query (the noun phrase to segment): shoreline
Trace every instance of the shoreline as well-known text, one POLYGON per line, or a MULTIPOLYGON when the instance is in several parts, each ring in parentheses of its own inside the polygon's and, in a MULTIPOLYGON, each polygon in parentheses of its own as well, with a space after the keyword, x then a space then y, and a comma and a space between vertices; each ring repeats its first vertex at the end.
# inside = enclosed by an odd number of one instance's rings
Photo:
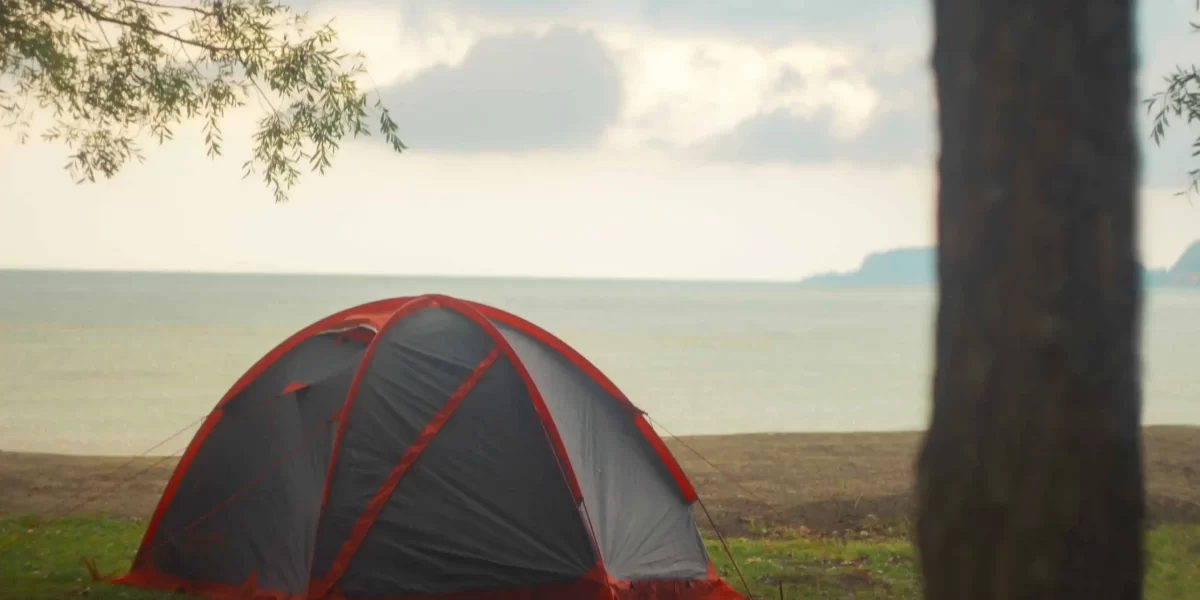
MULTIPOLYGON (((662 440, 669 445, 679 445, 678 439, 688 444, 694 440, 699 443, 722 440, 728 438, 746 439, 779 437, 810 438, 828 438, 839 439, 878 436, 899 436, 920 438, 926 433, 926 429, 817 430, 795 431, 782 430, 730 433, 706 433, 671 435, 655 425, 662 440)), ((130 452, 66 452, 43 450, 29 450, 0 447, 0 456, 9 455, 56 457, 66 459, 81 459, 124 460, 137 456, 149 459, 155 459, 181 455, 196 433, 194 431, 186 435, 180 435, 173 441, 182 445, 173 453, 151 452, 143 455, 130 452)), ((1153 423, 1142 425, 1143 432, 1162 431, 1192 432, 1200 437, 1200 423, 1153 423)), ((687 452, 681 445, 678 451, 687 452)))
MULTIPOLYGON (((924 431, 889 432, 773 433, 664 437, 665 442, 688 475, 720 531, 730 536, 764 537, 799 533, 817 535, 901 535, 915 505, 912 495, 912 468, 924 431)), ((142 457, 73 455, 0 451, 0 517, 101 515, 134 519, 149 518, 179 458, 175 455, 142 457)), ((1149 523, 1200 523, 1200 426, 1144 426, 1143 431, 1149 523)), ((697 511, 697 522, 704 530, 712 530, 702 511, 697 511)))

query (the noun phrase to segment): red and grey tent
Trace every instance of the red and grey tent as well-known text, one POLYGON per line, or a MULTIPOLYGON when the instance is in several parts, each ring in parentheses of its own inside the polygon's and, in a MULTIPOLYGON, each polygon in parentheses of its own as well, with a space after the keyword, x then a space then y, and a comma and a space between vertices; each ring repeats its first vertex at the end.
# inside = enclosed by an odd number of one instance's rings
POLYGON ((129 573, 115 581, 135 586, 182 591, 211 598, 396 600, 401 599, 730 599, 742 597, 716 573, 692 515, 697 495, 681 468, 640 411, 601 372, 566 344, 534 325, 498 309, 445 296, 431 295, 378 301, 342 311, 301 330, 265 356, 234 384, 196 433, 164 491, 129 573))

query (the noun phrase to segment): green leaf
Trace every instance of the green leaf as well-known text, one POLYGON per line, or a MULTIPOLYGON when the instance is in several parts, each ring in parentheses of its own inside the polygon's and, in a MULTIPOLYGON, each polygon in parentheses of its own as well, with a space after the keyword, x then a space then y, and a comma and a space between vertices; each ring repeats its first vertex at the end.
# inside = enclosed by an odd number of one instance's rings
MULTIPOLYGON (((221 154, 220 121, 230 110, 257 103, 268 116, 252 136, 254 147, 242 169, 247 173, 259 171, 279 202, 300 177, 297 162, 308 159, 310 170, 322 173, 332 166, 341 138, 370 134, 364 124, 366 100, 351 75, 362 71, 361 53, 347 53, 335 47, 336 31, 327 25, 312 29, 303 16, 272 0, 202 0, 190 5, 144 0, 3 0, 0 4, 0 75, 13 83, 0 92, 0 115, 6 125, 30 122, 30 113, 36 109, 54 115, 56 123, 40 133, 42 138, 74 149, 65 167, 82 181, 94 181, 97 174, 110 178, 134 159, 144 160, 135 142, 144 135, 164 143, 174 138, 174 128, 201 116, 206 156, 215 157, 221 154)), ((398 153, 405 148, 395 136, 396 126, 377 99, 380 130, 398 153)))

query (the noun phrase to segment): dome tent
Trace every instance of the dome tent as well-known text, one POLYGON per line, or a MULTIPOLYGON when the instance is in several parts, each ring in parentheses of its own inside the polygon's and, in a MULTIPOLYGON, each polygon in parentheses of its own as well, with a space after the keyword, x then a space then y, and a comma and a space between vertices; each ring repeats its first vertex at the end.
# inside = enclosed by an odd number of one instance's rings
POLYGON ((128 574, 116 582, 142 587, 178 590, 213 598, 394 600, 401 598, 616 600, 626 598, 729 599, 742 597, 715 573, 690 509, 698 497, 677 462, 637 408, 593 365, 558 339, 518 317, 484 305, 439 295, 380 300, 332 315, 295 334, 266 355, 233 385, 197 432, 168 483, 128 574))

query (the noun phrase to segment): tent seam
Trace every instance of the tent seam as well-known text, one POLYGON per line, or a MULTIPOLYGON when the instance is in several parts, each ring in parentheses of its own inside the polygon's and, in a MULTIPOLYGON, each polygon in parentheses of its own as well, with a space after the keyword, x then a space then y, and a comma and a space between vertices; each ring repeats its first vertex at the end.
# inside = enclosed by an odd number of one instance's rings
POLYGON ((476 304, 443 296, 437 296, 448 307, 477 323, 494 341, 510 360, 526 387, 529 394, 529 400, 533 405, 562 476, 570 491, 584 511, 580 516, 596 556, 596 565, 607 581, 608 576, 600 546, 581 487, 561 436, 534 380, 519 355, 491 320, 479 310, 476 304))
POLYGON ((317 587, 317 597, 327 595, 336 583, 343 577, 348 566, 393 495, 409 470, 447 424, 459 407, 495 363, 502 352, 494 346, 460 384, 413 442, 408 446, 371 500, 363 510, 327 573, 317 587))

